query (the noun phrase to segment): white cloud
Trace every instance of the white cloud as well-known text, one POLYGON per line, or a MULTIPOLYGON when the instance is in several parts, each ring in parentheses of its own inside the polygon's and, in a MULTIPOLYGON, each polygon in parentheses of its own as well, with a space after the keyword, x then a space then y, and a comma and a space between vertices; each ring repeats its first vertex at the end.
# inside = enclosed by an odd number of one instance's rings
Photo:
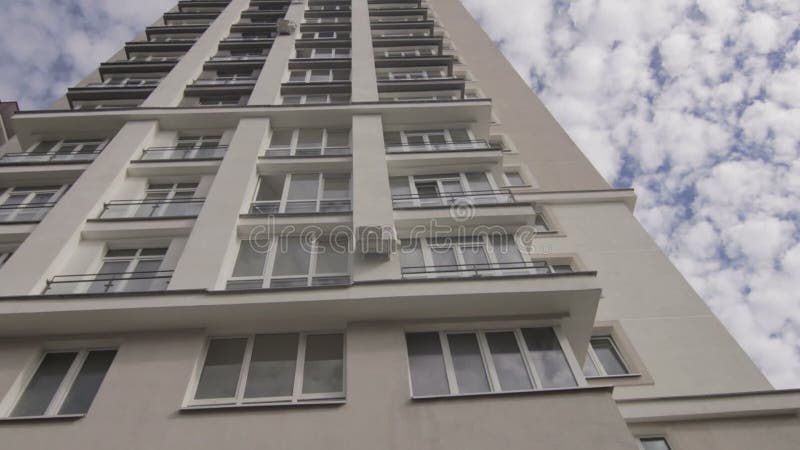
POLYGON ((636 216, 776 386, 800 387, 800 284, 800 226, 800 89, 800 43, 796 32, 800 17, 800 2, 769 0, 577 0, 565 4, 542 0, 462 0, 522 74, 534 74, 539 96, 599 170, 612 184, 631 179, 639 197, 636 216), (519 27, 525 18, 532 18, 532 27, 519 27), (634 164, 622 165, 623 157, 634 164))

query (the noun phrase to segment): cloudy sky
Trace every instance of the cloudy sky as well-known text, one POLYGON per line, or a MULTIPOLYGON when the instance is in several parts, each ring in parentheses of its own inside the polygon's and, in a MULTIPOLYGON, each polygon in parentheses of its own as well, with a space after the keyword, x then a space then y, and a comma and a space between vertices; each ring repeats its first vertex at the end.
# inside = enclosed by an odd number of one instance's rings
MULTIPOLYGON (((759 0, 462 0, 605 177, 616 187, 635 187, 639 198, 636 214, 655 239, 777 387, 800 387, 800 159, 800 2, 759 0)), ((19 99, 24 110, 46 106, 171 5, 174 0, 3 0, 0 40, 0 99, 19 99)))

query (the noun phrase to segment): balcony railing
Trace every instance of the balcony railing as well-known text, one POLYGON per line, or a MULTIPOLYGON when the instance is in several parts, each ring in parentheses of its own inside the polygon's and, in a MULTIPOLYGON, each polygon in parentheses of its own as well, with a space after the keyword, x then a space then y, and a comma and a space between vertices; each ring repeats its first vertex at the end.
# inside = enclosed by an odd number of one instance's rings
POLYGON ((406 266, 401 268, 402 278, 419 278, 424 277, 428 278, 445 277, 483 277, 515 275, 541 275, 557 273, 564 273, 569 271, 563 270, 557 270, 546 261, 536 261, 530 262, 520 261, 518 262, 490 263, 470 264, 437 265, 431 266, 406 266))
POLYGON ((266 60, 267 55, 240 55, 236 56, 213 56, 210 61, 219 61, 223 62, 228 61, 255 61, 266 60))
POLYGON ((141 79, 139 80, 127 80, 123 82, 116 83, 102 82, 93 82, 86 84, 86 87, 107 88, 115 88, 138 87, 154 87, 158 86, 161 80, 159 79, 141 79))
POLYGON ((194 85, 197 86, 219 86, 238 85, 242 85, 253 84, 257 81, 257 77, 248 77, 246 78, 226 78, 204 79, 199 79, 195 80, 194 85))
POLYGON ((188 148, 180 147, 153 147, 145 149, 142 154, 140 161, 177 160, 197 160, 222 159, 228 147, 226 146, 218 146, 216 147, 202 147, 198 148, 192 147, 188 148))
POLYGON ((508 189, 500 190, 486 190, 464 191, 448 193, 424 194, 392 195, 394 209, 395 208, 434 207, 449 206, 467 204, 476 205, 499 204, 509 204, 515 202, 512 192, 508 189))
POLYGON ((204 198, 194 198, 192 199, 174 199, 152 200, 117 200, 106 203, 98 218, 102 219, 135 218, 141 218, 143 219, 161 217, 194 217, 199 214, 205 200, 204 198))
POLYGON ((87 152, 80 152, 72 154, 46 153, 16 153, 6 154, 0 157, 0 165, 22 164, 33 163, 51 163, 55 164, 62 163, 76 163, 93 161, 102 150, 87 152))
MULTIPOLYGON (((315 287, 338 286, 346 286, 352 284, 351 275, 328 275, 324 276, 317 276, 311 277, 305 276, 281 278, 271 278, 269 287, 270 289, 287 288, 315 287)), ((263 289, 264 280, 260 279, 246 279, 242 280, 229 280, 226 285, 226 290, 236 290, 263 289)))
POLYGON ((257 201, 252 203, 250 209, 250 214, 267 215, 292 214, 317 213, 349 213, 351 210, 351 201, 348 199, 341 199, 337 200, 321 200, 299 201, 287 201, 282 204, 280 200, 268 201, 257 201))
POLYGON ((323 148, 319 147, 287 148, 271 148, 266 150, 265 156, 269 158, 280 158, 295 157, 299 158, 312 157, 328 157, 349 156, 353 153, 349 146, 347 147, 327 147, 323 148))
POLYGON ((481 150, 487 150, 493 148, 486 140, 464 140, 463 141, 448 143, 440 143, 400 144, 388 144, 386 148, 387 153, 422 152, 437 152, 458 151, 481 150))
POLYGON ((34 222, 39 221, 43 218, 56 203, 54 202, 31 202, 33 203, 10 205, 0 205, 0 223, 34 222))
POLYGON ((67 275, 61 275, 55 276, 48 280, 43 294, 95 293, 130 292, 143 292, 162 291, 166 289, 174 271, 170 270, 160 270, 158 271, 149 271, 67 275))

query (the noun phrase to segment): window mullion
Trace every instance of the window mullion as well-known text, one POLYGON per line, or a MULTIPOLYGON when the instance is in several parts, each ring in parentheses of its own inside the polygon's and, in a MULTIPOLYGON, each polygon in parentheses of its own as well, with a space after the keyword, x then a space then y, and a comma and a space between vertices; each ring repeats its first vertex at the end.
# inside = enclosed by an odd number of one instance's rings
POLYGON ((288 201, 289 191, 291 186, 292 174, 286 174, 284 181, 284 185, 279 206, 279 212, 284 214, 286 207, 288 201))
POLYGON ((296 363, 294 383, 293 385, 292 402, 297 402, 302 393, 302 384, 304 373, 304 364, 306 348, 306 343, 307 333, 299 333, 298 340, 298 347, 296 363))
POLYGON ((252 356, 252 352, 254 344, 255 335, 250 335, 247 342, 244 353, 236 390, 234 396, 235 404, 241 404, 243 401, 245 388, 246 388, 247 377, 252 356))
POLYGON ((600 376, 608 376, 604 366, 600 362, 592 346, 590 341, 589 345, 587 349, 587 355, 586 357, 590 359, 594 365, 597 371, 600 376))
POLYGON ((280 237, 270 237, 270 242, 266 254, 266 262, 264 266, 264 272, 262 275, 263 280, 262 283, 262 287, 269 287, 271 284, 271 280, 275 262, 280 245, 280 237))
POLYGON ((76 356, 57 390, 43 416, 53 416, 58 415, 58 412, 66 398, 72 385, 75 381, 82 366, 88 354, 88 350, 81 350, 76 356))
POLYGON ((455 371, 449 347, 449 344, 446 332, 441 332, 440 330, 439 334, 445 365, 450 393, 454 395, 459 393, 455 371))
POLYGON ((572 372, 578 386, 586 386, 587 384, 581 367, 578 363, 571 346, 569 342, 563 334, 558 326, 553 326, 552 329, 555 335, 563 353, 572 372))
POLYGON ((494 362, 491 356, 491 352, 484 331, 477 331, 476 333, 481 354, 484 361, 484 366, 488 376, 490 384, 490 391, 495 392, 502 391, 501 385, 496 370, 494 366, 494 362))
POLYGON ((313 279, 317 272, 316 267, 318 253, 320 249, 318 243, 319 238, 315 238, 312 244, 312 250, 309 256, 309 265, 306 276, 307 278, 307 285, 311 286, 313 279))
POLYGON ((524 362, 529 372, 529 376, 533 387, 533 389, 542 389, 543 384, 535 366, 532 361, 523 335, 521 329, 514 329, 514 334, 523 357, 524 362))

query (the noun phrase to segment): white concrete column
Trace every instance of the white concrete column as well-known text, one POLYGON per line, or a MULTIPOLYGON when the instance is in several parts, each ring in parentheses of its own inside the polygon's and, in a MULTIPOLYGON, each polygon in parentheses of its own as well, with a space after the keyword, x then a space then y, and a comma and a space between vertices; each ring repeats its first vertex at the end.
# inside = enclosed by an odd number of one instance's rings
POLYGON ((218 16, 190 49, 141 105, 143 107, 173 107, 178 106, 184 96, 185 87, 192 82, 202 73, 205 62, 217 53, 220 41, 230 33, 231 26, 238 22, 242 11, 248 8, 250 0, 233 0, 218 16))
POLYGON ((237 239, 237 225, 242 203, 255 184, 257 173, 256 167, 260 151, 267 146, 271 120, 267 118, 245 118, 240 121, 217 173, 200 214, 189 237, 181 257, 176 267, 169 286, 169 290, 184 289, 214 288, 221 274, 221 269, 227 253, 237 239))
POLYGON ((353 219, 354 237, 357 251, 355 256, 353 279, 359 281, 400 278, 400 267, 397 258, 390 259, 382 255, 365 255, 357 252, 364 247, 360 241, 362 230, 370 229, 394 227, 394 216, 388 170, 386 160, 381 115, 354 115, 352 125, 353 167, 352 171, 353 219))
POLYGON ((148 146, 158 129, 157 121, 127 122, 105 148, 36 227, 0 272, 0 282, 4 295, 17 295, 40 294, 44 288, 47 277, 59 274, 51 273, 52 268, 60 267, 69 257, 79 241, 82 228, 91 211, 102 199, 107 189, 120 183, 125 176, 128 163, 138 149, 148 146))
POLYGON ((351 40, 352 44, 351 55, 351 79, 352 87, 351 102, 370 102, 379 101, 378 93, 370 22, 369 17, 369 6, 367 0, 353 0, 351 7, 351 40))
POLYGON ((281 88, 282 80, 294 47, 294 43, 304 17, 306 6, 306 0, 296 0, 291 3, 284 18, 297 24, 297 30, 291 35, 279 35, 275 39, 265 63, 249 99, 248 105, 270 105, 275 103, 281 88))

